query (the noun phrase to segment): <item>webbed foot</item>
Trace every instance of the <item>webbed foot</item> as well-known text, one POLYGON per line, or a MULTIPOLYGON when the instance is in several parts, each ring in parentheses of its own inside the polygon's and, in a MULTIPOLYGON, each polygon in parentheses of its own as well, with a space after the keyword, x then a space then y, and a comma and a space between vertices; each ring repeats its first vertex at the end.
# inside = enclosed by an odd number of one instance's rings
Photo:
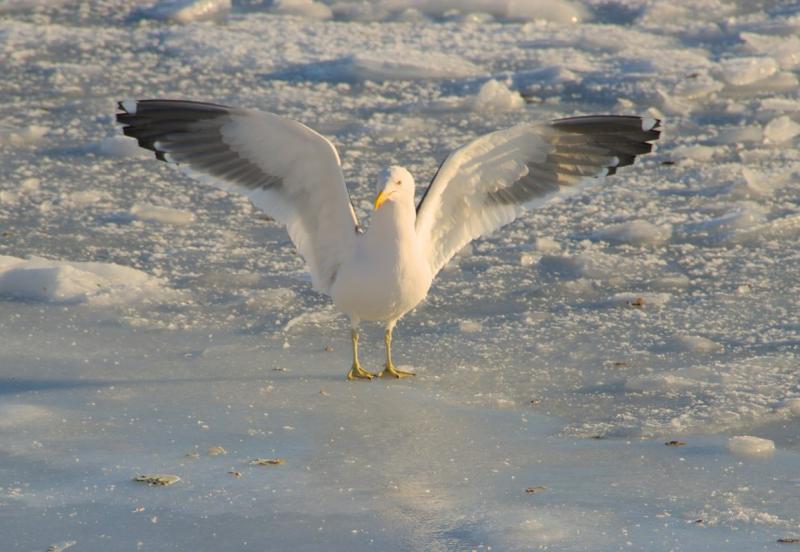
POLYGON ((393 364, 387 364, 385 368, 378 376, 382 378, 387 377, 392 377, 398 379, 406 377, 415 376, 417 373, 397 369, 393 364))
POLYGON ((351 381, 357 379, 365 379, 370 380, 377 376, 375 374, 371 373, 363 369, 360 364, 354 363, 347 375, 347 379, 351 381))

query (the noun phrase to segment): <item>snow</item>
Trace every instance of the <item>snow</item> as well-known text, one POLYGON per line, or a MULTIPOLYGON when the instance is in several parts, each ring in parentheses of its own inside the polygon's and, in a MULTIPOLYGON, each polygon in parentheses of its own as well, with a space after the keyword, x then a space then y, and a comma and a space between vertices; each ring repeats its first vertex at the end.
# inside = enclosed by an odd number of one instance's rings
POLYGON ((172 294, 162 281, 143 272, 129 267, 108 263, 54 261, 40 258, 22 259, 9 256, 0 256, 0 297, 60 304, 89 303, 99 305, 110 305, 137 302, 157 302, 168 298, 172 294))
POLYGON ((198 21, 217 20, 225 17, 231 9, 231 0, 159 0, 155 5, 143 10, 142 14, 147 17, 181 23, 189 23, 198 21))
POLYGON ((271 7, 272 13, 302 16, 304 17, 323 20, 332 18, 333 14, 332 10, 325 4, 311 0, 277 0, 271 7))
POLYGON ((183 210, 140 203, 132 205, 130 210, 130 214, 137 219, 148 222, 156 222, 180 226, 191 224, 195 221, 195 216, 193 213, 183 210))
POLYGON ((521 109, 526 103, 519 93, 510 90, 505 84, 493 79, 491 79, 482 85, 477 95, 472 102, 472 108, 476 111, 492 110, 497 111, 509 111, 521 109))
MULTIPOLYGON (((81 2, 0 1, 0 60, 0 336, 0 529, 5 549, 25 552, 69 545, 71 550, 576 550, 763 550, 800 533, 798 349, 800 198, 798 16, 788 3, 652 0, 541 2, 418 0, 238 0, 233 2, 88 0, 81 2), (145 153, 114 124, 116 101, 150 97, 180 97, 269 110, 300 120, 335 142, 357 213, 368 224, 379 168, 394 163, 409 167, 421 191, 448 153, 477 135, 521 123, 592 113, 640 114, 664 120, 656 151, 563 201, 540 209, 464 249, 437 278, 426 302, 398 323, 393 340, 394 362, 418 373, 412 381, 344 382, 350 362, 349 324, 311 286, 286 232, 238 197, 198 184, 145 153), (132 481, 141 474, 175 474, 181 480, 163 489, 132 481), (284 460, 281 465, 252 465, 256 458, 284 460), (201 21, 203 5, 217 11, 201 21)), ((378 372, 384 363, 383 327, 362 323, 361 359, 367 369, 378 372)))
POLYGON ((788 141, 792 139, 800 133, 800 125, 789 117, 785 115, 776 118, 769 122, 764 128, 764 139, 766 143, 780 144, 788 141))
POLYGON ((734 436, 729 439, 728 444, 728 448, 734 455, 751 458, 768 457, 773 455, 775 451, 775 444, 772 440, 751 436, 734 436))
POLYGON ((765 79, 777 73, 779 68, 777 62, 770 57, 752 57, 732 58, 726 59, 721 62, 721 71, 723 80, 729 84, 736 86, 745 86, 765 79))
POLYGON ((658 226, 642 219, 628 222, 611 225, 596 232, 596 237, 600 239, 614 243, 626 243, 634 245, 653 245, 661 243, 669 239, 672 233, 672 229, 670 225, 666 225, 658 226))

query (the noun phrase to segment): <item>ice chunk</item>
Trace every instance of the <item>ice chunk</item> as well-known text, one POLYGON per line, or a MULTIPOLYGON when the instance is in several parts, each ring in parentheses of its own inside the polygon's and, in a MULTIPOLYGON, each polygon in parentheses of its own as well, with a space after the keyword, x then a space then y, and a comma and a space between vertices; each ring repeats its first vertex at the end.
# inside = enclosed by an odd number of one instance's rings
POLYGON ((562 65, 550 65, 536 69, 517 72, 513 77, 515 87, 527 93, 535 93, 550 89, 563 84, 580 82, 581 78, 578 74, 562 65))
POLYGON ((176 293, 168 289, 163 281, 144 272, 132 268, 109 263, 57 261, 34 257, 28 260, 9 256, 0 256, 0 296, 10 298, 53 303, 87 303, 101 305, 112 305, 136 302, 158 301, 168 299, 176 293))
POLYGON ((459 322, 459 330, 463 333, 479 333, 482 329, 482 325, 480 321, 474 320, 463 320, 459 322))
POLYGON ((644 220, 634 220, 632 221, 610 225, 596 232, 594 236, 598 239, 613 243, 639 245, 655 245, 666 241, 672 236, 672 228, 670 224, 660 225, 656 225, 644 220))
POLYGON ((219 20, 227 16, 231 8, 231 0, 163 0, 154 6, 144 9, 141 13, 146 17, 180 23, 188 23, 196 21, 219 20))
POLYGON ((743 32, 740 36, 750 50, 754 53, 768 55, 775 59, 780 67, 785 70, 792 70, 800 67, 800 38, 793 35, 786 36, 766 35, 749 32, 743 32))
POLYGON ((135 139, 125 136, 112 136, 99 141, 89 149, 102 156, 119 158, 130 157, 150 157, 152 154, 146 150, 139 147, 138 143, 135 139))
POLYGON ((629 377, 625 381, 625 387, 626 391, 667 393, 691 389, 698 386, 698 382, 679 373, 660 373, 629 377))
POLYGON ((343 69, 358 80, 367 80, 379 82, 394 80, 408 80, 462 78, 484 74, 483 70, 476 65, 456 55, 437 52, 426 52, 405 49, 401 50, 388 50, 373 52, 361 52, 342 61, 343 69))
POLYGON ((685 335, 675 337, 672 341, 670 348, 677 351, 701 354, 707 354, 721 351, 723 349, 721 345, 707 338, 701 336, 685 335))
POLYGON ((776 184, 769 179, 764 173, 744 166, 741 170, 742 178, 739 182, 734 183, 730 188, 730 193, 735 197, 743 199, 751 199, 757 197, 770 196, 773 192, 776 184))
POLYGON ((333 5, 337 16, 358 20, 392 19, 411 10, 435 17, 444 17, 464 22, 475 22, 475 18, 468 15, 478 16, 477 22, 485 21, 487 15, 505 20, 518 21, 544 20, 564 24, 581 22, 588 17, 588 12, 580 3, 569 0, 440 0, 433 1, 423 0, 383 0, 375 2, 339 2, 333 5))
POLYGON ((774 144, 786 142, 792 139, 800 133, 800 124, 797 123, 788 116, 784 115, 771 120, 764 128, 764 142, 774 144))
POLYGON ((729 84, 735 86, 744 86, 764 79, 778 72, 779 67, 777 62, 772 57, 739 57, 726 59, 721 62, 721 72, 723 80, 729 84))
POLYGON ((671 298, 671 294, 663 292, 646 292, 642 293, 628 292, 622 292, 613 295, 607 303, 612 306, 626 306, 640 308, 663 307, 671 298))
POLYGON ((775 448, 774 441, 753 436, 733 436, 728 441, 728 448, 733 455, 753 458, 768 457, 774 454, 775 448))
POLYGON ((472 100, 471 104, 472 109, 476 111, 509 111, 519 109, 525 106, 525 102, 518 92, 510 90, 504 83, 491 79, 482 85, 477 96, 472 100))
POLYGON ((131 207, 130 214, 140 220, 151 222, 157 222, 165 224, 180 225, 188 225, 195 221, 195 216, 192 212, 166 207, 137 203, 131 207))
POLYGON ((678 146, 672 153, 673 157, 680 159, 691 159, 697 161, 708 161, 721 151, 720 149, 712 146, 700 145, 693 145, 689 146, 678 146))
POLYGON ((313 0, 276 0, 270 10, 274 13, 302 16, 308 18, 322 20, 330 19, 334 16, 331 8, 324 4, 313 0))
POLYGON ((713 141, 718 144, 760 143, 763 139, 763 130, 761 126, 757 125, 751 125, 749 126, 738 126, 720 127, 718 137, 713 141))
POLYGON ((785 400, 783 406, 788 409, 791 414, 795 416, 800 416, 800 398, 793 398, 785 400))
POLYGON ((38 143, 47 133, 49 128, 37 125, 32 125, 24 127, 16 127, 5 125, 0 125, 0 146, 8 144, 14 146, 32 145, 38 143))
POLYGON ((557 254, 561 252, 561 247, 558 242, 551 237, 547 236, 542 236, 535 239, 533 245, 536 250, 545 254, 557 254))

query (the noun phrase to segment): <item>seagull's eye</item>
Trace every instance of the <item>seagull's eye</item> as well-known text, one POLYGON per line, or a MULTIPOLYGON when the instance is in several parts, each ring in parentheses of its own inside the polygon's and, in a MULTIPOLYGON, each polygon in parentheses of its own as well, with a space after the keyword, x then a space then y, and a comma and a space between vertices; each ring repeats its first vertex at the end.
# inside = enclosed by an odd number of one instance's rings
POLYGON ((403 181, 399 180, 394 183, 399 186, 403 183, 401 182, 403 181))

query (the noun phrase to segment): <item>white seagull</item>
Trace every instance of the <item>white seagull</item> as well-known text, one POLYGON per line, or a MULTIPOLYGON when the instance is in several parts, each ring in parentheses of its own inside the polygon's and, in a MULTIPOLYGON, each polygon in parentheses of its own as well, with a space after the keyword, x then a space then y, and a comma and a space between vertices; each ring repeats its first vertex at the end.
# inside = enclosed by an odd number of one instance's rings
POLYGON ((397 321, 425 298, 435 276, 461 248, 473 240, 513 221, 527 208, 540 207, 553 198, 573 194, 593 178, 612 174, 620 167, 633 164, 635 156, 650 152, 661 121, 648 117, 600 115, 567 118, 544 123, 525 123, 481 136, 451 153, 440 166, 418 206, 414 201, 415 184, 411 173, 394 165, 380 172, 374 211, 367 232, 359 224, 346 187, 337 151, 331 142, 305 125, 268 112, 181 100, 128 100, 120 102, 116 117, 125 135, 136 138, 141 147, 154 151, 158 159, 183 166, 192 174, 205 176, 216 187, 247 196, 257 208, 286 226, 291 239, 306 264, 315 290, 327 294, 338 309, 350 317, 353 360, 347 379, 371 379, 376 375, 365 370, 358 360, 358 327, 361 320, 385 323, 386 365, 380 376, 400 378, 414 374, 395 368, 391 353, 392 331, 397 321))

